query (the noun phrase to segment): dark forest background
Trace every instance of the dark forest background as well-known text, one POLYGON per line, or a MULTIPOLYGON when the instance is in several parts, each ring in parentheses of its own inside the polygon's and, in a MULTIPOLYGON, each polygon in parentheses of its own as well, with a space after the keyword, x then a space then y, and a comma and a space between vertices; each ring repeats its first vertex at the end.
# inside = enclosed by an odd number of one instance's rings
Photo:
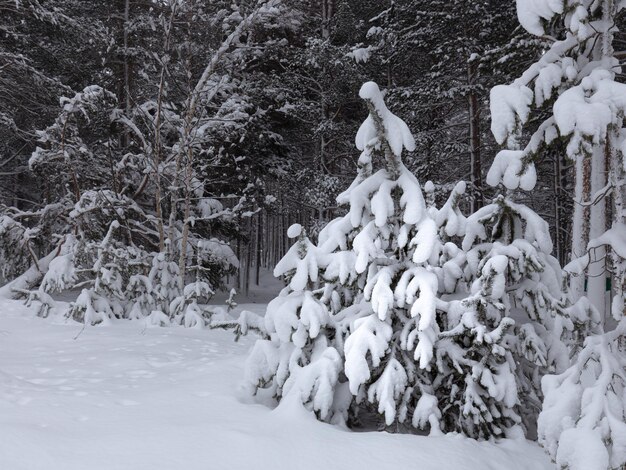
MULTIPOLYGON (((226 239, 240 261, 242 270, 233 265, 218 274, 234 275, 241 290, 258 280, 260 267, 272 267, 287 249, 286 228, 298 221, 312 234, 338 213, 334 197, 349 185, 356 173, 355 132, 367 113, 357 94, 362 83, 373 79, 385 90, 388 107, 408 123, 418 146, 404 161, 423 183, 433 181, 437 198, 445 199, 458 179, 468 181, 465 210, 480 208, 493 195, 483 179, 498 148, 490 132, 489 91, 494 84, 511 82, 543 53, 544 39, 532 37, 519 26, 513 0, 289 0, 258 18, 230 44, 229 35, 257 3, 250 1, 162 1, 0 0, 0 205, 31 231, 4 242, 27 243, 30 253, 3 270, 9 280, 36 258, 44 255, 71 229, 70 212, 89 192, 106 188, 125 210, 136 203, 144 212, 157 199, 162 219, 176 203, 167 204, 166 195, 181 188, 176 171, 163 168, 181 148, 186 128, 194 130, 193 159, 186 193, 217 201, 202 236, 226 239), (212 60, 207 89, 217 90, 201 100, 201 112, 188 119, 196 85, 212 60), (202 189, 189 190, 191 179, 202 189)), ((571 171, 559 151, 541 161, 540 180, 534 192, 515 196, 550 222, 558 257, 564 263, 568 244, 571 171)), ((105 222, 93 240, 104 237, 105 222)))

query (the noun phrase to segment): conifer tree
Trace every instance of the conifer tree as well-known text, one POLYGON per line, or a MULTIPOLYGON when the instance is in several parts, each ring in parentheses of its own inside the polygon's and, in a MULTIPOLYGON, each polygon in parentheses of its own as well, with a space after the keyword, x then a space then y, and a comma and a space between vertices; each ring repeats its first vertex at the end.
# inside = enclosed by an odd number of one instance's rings
POLYGON ((497 140, 508 147, 497 155, 487 180, 492 186, 502 182, 509 189, 533 190, 537 178, 535 165, 559 140, 565 143, 567 158, 573 162, 575 185, 571 261, 564 269, 568 280, 569 305, 566 309, 582 348, 572 347, 573 359, 565 371, 544 377, 542 386, 545 398, 538 422, 539 441, 562 469, 583 468, 602 470, 622 468, 626 463, 626 388, 623 359, 626 317, 624 307, 624 276, 625 242, 623 125, 626 108, 626 86, 615 79, 621 70, 613 45, 623 2, 582 0, 565 2, 545 0, 533 2, 517 1, 520 24, 531 34, 549 38, 552 43, 546 53, 512 84, 496 86, 491 92, 492 130, 497 140), (540 111, 547 112, 547 117, 526 141, 522 131, 540 111), (611 274, 613 299, 609 308, 606 301, 607 274, 611 274))
POLYGON ((547 372, 562 371, 567 365, 568 352, 564 343, 573 329, 573 324, 565 312, 561 294, 561 270, 557 260, 551 255, 552 244, 547 223, 529 208, 499 196, 494 202, 478 210, 467 218, 462 245, 463 260, 460 265, 469 289, 468 296, 461 300, 452 300, 444 307, 447 330, 442 333, 441 350, 448 353, 438 365, 440 371, 450 371, 439 390, 442 394, 450 393, 449 401, 453 404, 445 414, 445 419, 457 424, 465 434, 478 437, 513 435, 519 424, 532 424, 536 418, 541 398, 540 379, 547 372))
MULTIPOLYGON (((276 268, 275 275, 288 274, 291 283, 269 306, 264 325, 271 338, 257 342, 248 361, 246 380, 252 393, 274 397, 280 401, 289 397, 316 411, 321 419, 354 423, 360 410, 371 408, 383 416, 386 425, 406 422, 434 433, 441 432, 441 410, 437 403, 434 362, 441 325, 437 317, 437 300, 441 276, 453 291, 457 286, 453 264, 436 269, 444 245, 440 242, 435 214, 427 209, 419 183, 403 164, 400 156, 404 149, 414 149, 414 140, 405 123, 387 109, 377 85, 369 81, 361 88, 360 95, 367 105, 370 114, 357 133, 356 143, 361 152, 358 175, 352 184, 337 200, 348 208, 347 214, 332 221, 320 232, 317 246, 312 244, 299 227, 292 227, 291 235, 300 239, 276 268)), ((462 224, 453 198, 441 218, 441 225, 454 235, 462 224)), ((449 246, 448 253, 458 254, 449 246)))

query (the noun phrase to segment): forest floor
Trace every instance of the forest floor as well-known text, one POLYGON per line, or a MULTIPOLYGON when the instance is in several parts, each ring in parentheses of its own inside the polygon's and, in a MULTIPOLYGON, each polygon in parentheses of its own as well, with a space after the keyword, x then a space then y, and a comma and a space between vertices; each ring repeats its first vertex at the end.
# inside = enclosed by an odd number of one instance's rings
MULTIPOLYGON (((5 470, 249 470, 390 469, 445 470, 539 470, 555 468, 537 445, 524 441, 478 442, 458 436, 429 437, 371 432, 356 433, 318 422, 302 410, 282 406, 275 410, 250 402, 239 390, 245 357, 255 338, 244 338, 236 344, 230 332, 179 328, 146 328, 142 321, 118 321, 108 326, 87 327, 58 318, 41 319, 19 302, 0 299, 0 469, 5 470)), ((263 313, 265 305, 257 303, 237 307, 263 313)))

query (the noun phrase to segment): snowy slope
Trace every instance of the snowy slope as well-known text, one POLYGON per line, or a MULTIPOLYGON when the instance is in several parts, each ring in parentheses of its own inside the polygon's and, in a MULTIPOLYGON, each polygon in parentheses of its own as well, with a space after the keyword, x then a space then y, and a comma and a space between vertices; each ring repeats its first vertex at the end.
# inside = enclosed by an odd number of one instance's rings
MULTIPOLYGON (((81 325, 38 319, 18 302, 2 300, 0 304, 0 470, 123 470, 267 469, 312 470, 324 469, 515 470, 554 469, 539 447, 525 442, 479 443, 460 437, 433 438, 381 433, 354 433, 317 422, 298 410, 283 408, 273 411, 257 404, 247 404, 236 397, 244 360, 252 339, 234 343, 230 334, 223 331, 201 331, 179 328, 145 328, 141 322, 118 322, 109 327, 88 327, 74 339, 81 330, 81 325)), ((263 305, 240 306, 262 312, 263 305)))

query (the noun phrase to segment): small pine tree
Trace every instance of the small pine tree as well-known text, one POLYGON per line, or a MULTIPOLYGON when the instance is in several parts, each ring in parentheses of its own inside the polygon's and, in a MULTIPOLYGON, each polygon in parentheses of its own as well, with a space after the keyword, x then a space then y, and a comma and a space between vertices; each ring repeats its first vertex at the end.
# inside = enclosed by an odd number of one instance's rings
POLYGON ((561 371, 567 366, 568 352, 562 340, 574 328, 562 305, 560 265, 551 255, 552 247, 547 223, 530 209, 500 196, 492 203, 478 210, 467 219, 460 267, 469 286, 469 295, 461 300, 452 300, 444 306, 446 331, 442 333, 437 369, 447 374, 438 390, 451 404, 444 416, 447 429, 454 428, 474 437, 500 436, 514 433, 522 421, 522 409, 527 424, 535 420, 540 402, 540 377, 547 372, 561 371))
POLYGON ((128 311, 126 316, 131 319, 139 319, 144 317, 147 313, 155 310, 156 306, 156 300, 153 294, 153 288, 149 278, 144 275, 138 274, 130 277, 129 281, 126 287, 126 298, 130 300, 127 307, 128 311))
POLYGON ((257 341, 247 363, 246 380, 252 393, 278 399, 300 401, 324 420, 338 422, 351 421, 361 409, 372 408, 383 416, 387 425, 408 420, 418 427, 431 426, 433 432, 438 432, 440 415, 434 396, 431 367, 439 329, 436 316, 438 277, 428 265, 437 263, 439 246, 437 224, 426 209, 419 183, 403 165, 400 156, 403 149, 414 150, 414 140, 405 123, 387 109, 377 85, 369 81, 361 88, 360 95, 368 106, 369 116, 358 131, 355 141, 361 152, 358 175, 352 185, 338 197, 339 203, 348 206, 348 214, 331 221, 320 233, 317 247, 297 225, 290 228, 290 236, 299 238, 276 268, 274 275, 286 274, 290 281, 289 286, 268 305, 265 323, 270 339, 257 341), (383 167, 374 173, 374 167, 379 165, 383 167))
POLYGON ((178 265, 175 261, 169 261, 166 251, 155 255, 152 261, 152 265, 148 277, 153 289, 153 292, 156 297, 156 302, 158 310, 167 315, 172 319, 181 312, 172 307, 176 307, 175 300, 183 294, 183 287, 178 265))
POLYGON ((120 228, 119 222, 113 221, 110 226, 109 231, 98 247, 98 252, 96 261, 93 268, 95 275, 93 291, 100 297, 108 302, 110 309, 117 318, 121 318, 124 314, 124 308, 123 303, 125 299, 123 268, 120 263, 124 260, 124 253, 114 247, 111 239, 115 230, 120 228))
POLYGON ((58 280, 66 278, 76 270, 75 264, 76 252, 80 251, 89 252, 95 245, 97 253, 93 268, 85 271, 93 276, 93 287, 82 289, 81 293, 75 302, 71 303, 66 316, 80 322, 93 325, 103 322, 107 322, 112 318, 121 318, 124 314, 124 280, 122 263, 125 259, 125 253, 116 248, 113 239, 114 233, 120 226, 117 221, 113 221, 102 241, 98 243, 89 242, 75 245, 74 252, 70 253, 61 264, 64 268, 55 279, 58 287, 58 280))

